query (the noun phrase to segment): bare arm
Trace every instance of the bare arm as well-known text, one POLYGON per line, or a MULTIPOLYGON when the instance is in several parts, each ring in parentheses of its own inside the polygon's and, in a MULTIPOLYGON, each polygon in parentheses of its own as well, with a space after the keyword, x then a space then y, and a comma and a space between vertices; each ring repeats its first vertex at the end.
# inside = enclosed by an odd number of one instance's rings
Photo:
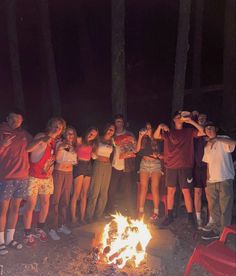
POLYGON ((187 118, 183 121, 186 123, 193 125, 198 131, 197 136, 204 136, 206 135, 204 131, 204 128, 196 122, 190 118, 187 118))
POLYGON ((32 142, 28 144, 27 148, 26 146, 26 150, 27 152, 31 152, 33 151, 41 144, 46 142, 50 142, 49 141, 51 138, 48 136, 42 133, 38 133, 40 134, 37 134, 32 142))
POLYGON ((153 139, 161 139, 162 141, 162 137, 161 134, 162 130, 168 132, 169 132, 169 127, 167 125, 163 124, 159 124, 157 128, 154 133, 153 137, 155 138, 153 139))
POLYGON ((145 134, 145 133, 140 131, 139 134, 138 140, 136 146, 136 152, 139 152, 141 148, 142 140, 142 139, 145 134))

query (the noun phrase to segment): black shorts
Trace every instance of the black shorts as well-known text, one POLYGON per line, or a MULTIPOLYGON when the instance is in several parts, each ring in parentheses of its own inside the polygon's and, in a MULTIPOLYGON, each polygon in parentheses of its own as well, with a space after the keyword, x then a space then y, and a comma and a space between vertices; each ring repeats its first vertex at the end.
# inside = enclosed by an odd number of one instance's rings
POLYGON ((166 183, 167 187, 177 187, 178 184, 181 189, 192 188, 193 181, 192 168, 186 168, 174 169, 170 169, 166 168, 166 183))
POLYGON ((206 187, 207 175, 207 167, 205 166, 201 167, 195 167, 193 171, 193 178, 194 188, 204 188, 206 187))
POLYGON ((73 178, 75 178, 81 175, 88 176, 90 176, 91 178, 92 172, 92 166, 91 161, 87 161, 79 160, 77 165, 73 166, 73 178))

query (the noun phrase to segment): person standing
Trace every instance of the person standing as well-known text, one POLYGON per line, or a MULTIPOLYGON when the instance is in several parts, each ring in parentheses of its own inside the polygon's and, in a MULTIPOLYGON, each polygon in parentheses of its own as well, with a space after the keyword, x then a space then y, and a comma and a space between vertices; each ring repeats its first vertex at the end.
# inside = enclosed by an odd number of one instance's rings
POLYGON ((118 190, 120 184, 120 190, 122 194, 122 199, 119 205, 124 207, 126 213, 131 214, 134 212, 134 195, 132 190, 134 187, 134 179, 136 142, 134 135, 130 132, 125 129, 124 125, 125 125, 124 117, 121 113, 114 116, 114 121, 116 129, 114 140, 115 151, 112 163, 112 172, 108 195, 108 200, 106 208, 106 213, 110 214, 115 212, 115 202, 118 190))
POLYGON ((17 109, 13 109, 8 114, 6 121, 0 124, 0 255, 4 255, 8 253, 8 248, 22 249, 22 244, 18 242, 14 239, 15 230, 18 219, 19 207, 22 199, 26 197, 28 184, 28 174, 29 166, 28 153, 26 149, 32 138, 28 132, 22 128, 23 119, 23 113, 17 109), (4 237, 6 224, 7 224, 6 235, 6 241, 4 237))
POLYGON ((90 127, 86 132, 83 138, 78 138, 78 143, 76 149, 78 163, 73 168, 73 176, 74 180, 73 185, 74 189, 73 190, 73 194, 71 200, 71 217, 73 225, 77 222, 77 202, 80 197, 80 222, 85 225, 85 215, 87 204, 87 196, 90 185, 91 178, 92 174, 92 159, 93 155, 96 150, 97 143, 98 129, 95 127, 90 127))
POLYGON ((232 214, 233 200, 233 183, 235 174, 233 162, 231 153, 235 150, 236 141, 231 139, 227 136, 223 136, 217 135, 217 129, 216 125, 212 122, 207 122, 205 126, 205 132, 208 138, 208 141, 205 147, 204 152, 203 161, 207 163, 208 172, 207 181, 207 189, 211 204, 209 205, 210 209, 210 214, 212 215, 213 221, 212 230, 207 232, 202 235, 202 239, 208 240, 213 239, 218 239, 223 230, 225 226, 231 225, 232 214))
POLYGON ((46 132, 37 134, 32 142, 27 147, 28 152, 31 152, 30 160, 29 181, 29 185, 27 195, 27 199, 23 217, 24 221, 24 235, 23 240, 26 246, 29 247, 33 246, 35 243, 34 237, 38 238, 40 241, 45 242, 47 241, 47 235, 44 228, 48 213, 50 197, 53 192, 53 180, 52 175, 55 158, 55 148, 57 139, 61 136, 65 129, 66 124, 63 119, 58 117, 54 117, 49 120, 47 126, 46 132), (38 223, 35 229, 35 235, 33 236, 31 232, 32 216, 34 210, 36 206, 38 195, 40 199, 40 209, 38 223))
POLYGON ((73 179, 73 175, 72 173, 73 169, 73 165, 77 164, 77 155, 75 150, 77 143, 77 135, 76 130, 72 127, 67 127, 63 135, 63 139, 61 143, 57 145, 56 154, 56 160, 54 169, 53 174, 54 192, 51 198, 52 222, 49 233, 50 237, 54 240, 60 240, 58 233, 62 233, 66 235, 71 234, 71 230, 66 226, 67 218, 67 210, 69 205, 71 188, 72 188, 73 179))
POLYGON ((144 208, 146 196, 148 188, 149 178, 151 178, 151 188, 153 200, 154 207, 152 216, 150 218, 150 222, 154 223, 158 222, 159 218, 160 188, 160 184, 162 173, 162 168, 160 158, 161 157, 160 150, 158 146, 158 142, 153 136, 153 132, 152 127, 150 123, 146 123, 145 128, 140 130, 139 133, 136 150, 142 157, 140 165, 140 188, 138 217, 140 218, 144 217, 144 208))
POLYGON ((166 170, 167 199, 168 217, 162 222, 161 226, 167 226, 174 221, 173 211, 174 205, 174 198, 177 185, 179 185, 182 191, 188 215, 188 223, 193 226, 195 226, 195 222, 193 214, 193 204, 190 191, 192 187, 193 179, 192 171, 194 163, 194 138, 205 135, 202 127, 192 119, 190 112, 185 118, 184 113, 177 111, 174 115, 173 119, 174 125, 174 129, 169 129, 168 125, 162 124, 159 125, 154 134, 154 138, 164 140, 164 162, 166 170), (191 124, 195 128, 184 128, 184 123, 191 124))
POLYGON ((91 184, 91 188, 89 193, 87 211, 87 218, 90 222, 94 217, 99 220, 102 216, 107 202, 108 192, 110 181, 112 168, 111 165, 111 157, 114 148, 113 143, 113 138, 115 131, 115 124, 107 124, 105 128, 103 136, 98 139, 98 143, 95 160, 93 167, 92 177, 91 184))

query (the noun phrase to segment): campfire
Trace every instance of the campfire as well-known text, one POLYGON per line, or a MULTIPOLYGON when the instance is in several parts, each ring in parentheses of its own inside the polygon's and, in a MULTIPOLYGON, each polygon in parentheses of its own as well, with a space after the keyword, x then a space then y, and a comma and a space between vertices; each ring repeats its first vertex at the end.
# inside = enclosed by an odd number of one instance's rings
POLYGON ((126 217, 125 217, 120 214, 114 214, 111 222, 105 226, 98 249, 99 249, 98 258, 100 263, 112 264, 117 266, 118 268, 122 268, 126 265, 130 265, 136 267, 138 267, 145 258, 146 256, 146 247, 151 238, 150 232, 146 224, 144 224, 143 220, 136 220, 126 217))

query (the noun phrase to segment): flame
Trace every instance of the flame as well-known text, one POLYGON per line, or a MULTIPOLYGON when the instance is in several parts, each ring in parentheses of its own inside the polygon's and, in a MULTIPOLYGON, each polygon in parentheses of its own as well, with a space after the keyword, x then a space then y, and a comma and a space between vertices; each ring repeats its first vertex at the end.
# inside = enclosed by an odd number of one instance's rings
POLYGON ((101 251, 98 257, 100 260, 104 261, 109 264, 117 264, 118 268, 122 268, 126 265, 127 261, 133 261, 136 268, 143 261, 146 255, 146 247, 151 238, 151 235, 149 230, 142 220, 135 220, 125 217, 120 214, 111 215, 113 218, 111 222, 105 226, 104 231, 102 236, 101 247, 101 251))

